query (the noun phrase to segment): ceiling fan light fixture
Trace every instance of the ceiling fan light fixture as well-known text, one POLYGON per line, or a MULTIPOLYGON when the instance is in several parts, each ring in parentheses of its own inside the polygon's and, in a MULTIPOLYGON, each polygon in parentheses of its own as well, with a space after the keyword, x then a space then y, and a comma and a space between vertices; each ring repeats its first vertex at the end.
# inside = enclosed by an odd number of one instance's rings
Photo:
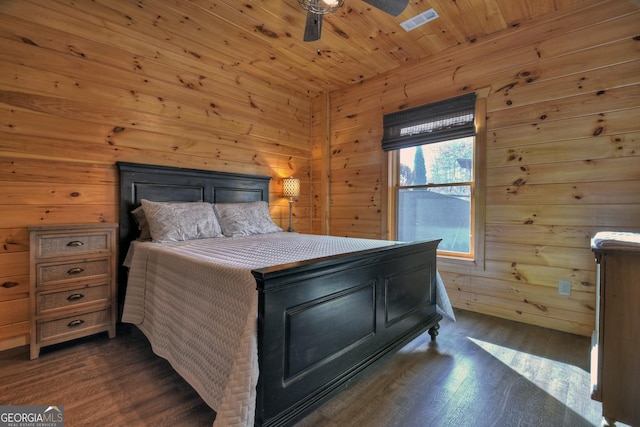
POLYGON ((303 9, 318 15, 322 15, 335 12, 338 9, 344 4, 344 0, 297 0, 303 9))
MULTIPOLYGON (((319 40, 321 32, 323 15, 334 12, 343 5, 344 0, 298 0, 299 3, 307 13, 303 41, 310 42, 319 40)), ((398 16, 407 7, 409 0, 362 0, 366 3, 376 8, 393 16, 398 16)))

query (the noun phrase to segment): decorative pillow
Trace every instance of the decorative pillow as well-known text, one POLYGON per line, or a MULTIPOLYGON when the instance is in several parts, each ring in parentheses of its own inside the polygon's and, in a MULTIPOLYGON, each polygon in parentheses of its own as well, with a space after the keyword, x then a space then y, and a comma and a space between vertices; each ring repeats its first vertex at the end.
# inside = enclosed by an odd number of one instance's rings
POLYGON ((283 231, 282 229, 274 223, 270 216, 268 205, 265 201, 258 201, 256 202, 234 203, 218 203, 214 205, 214 210, 218 218, 223 234, 228 237, 270 233, 283 231))
POLYGON ((146 241, 151 240, 151 236, 148 223, 142 206, 139 206, 131 212, 137 225, 140 232, 138 238, 140 240, 146 241))
POLYGON ((222 232, 214 212, 212 204, 204 202, 154 202, 142 198, 141 202, 148 223, 152 240, 156 242, 179 241, 215 237, 222 237, 222 232))

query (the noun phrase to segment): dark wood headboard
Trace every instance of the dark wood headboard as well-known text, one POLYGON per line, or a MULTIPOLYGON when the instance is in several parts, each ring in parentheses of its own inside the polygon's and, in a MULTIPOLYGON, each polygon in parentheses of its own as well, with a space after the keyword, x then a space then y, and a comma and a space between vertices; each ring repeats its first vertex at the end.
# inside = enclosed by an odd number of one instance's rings
POLYGON ((121 162, 117 162, 120 177, 119 246, 119 301, 123 301, 126 284, 126 270, 122 266, 131 241, 137 238, 138 232, 137 225, 130 212, 141 204, 140 199, 156 201, 204 201, 212 203, 223 203, 261 201, 269 202, 269 185, 271 177, 161 166, 121 162))

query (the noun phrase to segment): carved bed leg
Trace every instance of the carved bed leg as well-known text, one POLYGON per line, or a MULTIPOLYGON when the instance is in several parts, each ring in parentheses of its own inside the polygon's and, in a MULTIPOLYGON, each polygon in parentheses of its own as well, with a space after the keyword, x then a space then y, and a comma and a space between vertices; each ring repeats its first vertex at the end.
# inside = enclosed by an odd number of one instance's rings
POLYGON ((438 331, 440 327, 438 322, 435 325, 428 330, 428 332, 431 337, 431 341, 435 341, 436 340, 436 336, 440 333, 438 331))

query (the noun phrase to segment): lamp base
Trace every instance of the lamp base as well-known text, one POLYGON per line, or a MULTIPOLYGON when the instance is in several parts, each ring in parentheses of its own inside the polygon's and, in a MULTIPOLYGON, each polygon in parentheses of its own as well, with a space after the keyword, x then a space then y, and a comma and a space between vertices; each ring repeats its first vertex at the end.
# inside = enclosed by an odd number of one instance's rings
POLYGON ((289 227, 287 231, 289 232, 293 232, 294 230, 294 229, 292 225, 292 211, 293 201, 292 198, 289 202, 289 227))

